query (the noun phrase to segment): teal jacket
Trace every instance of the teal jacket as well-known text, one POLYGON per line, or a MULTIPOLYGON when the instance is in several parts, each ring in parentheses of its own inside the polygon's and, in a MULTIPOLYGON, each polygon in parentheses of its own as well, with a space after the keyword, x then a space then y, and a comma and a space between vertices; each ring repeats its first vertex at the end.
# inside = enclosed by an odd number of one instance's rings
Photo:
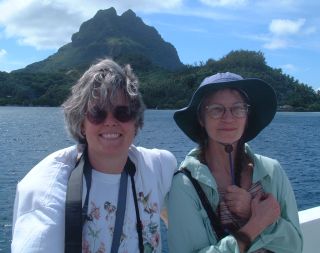
MULTIPOLYGON (((181 173, 178 173, 173 180, 171 189, 168 196, 168 216, 169 220, 168 237, 169 251, 173 253, 203 252, 210 253, 216 252, 231 253, 239 253, 239 248, 236 240, 232 235, 227 236, 219 241, 216 238, 215 233, 211 228, 210 221, 193 186, 187 177, 181 173)), ((253 179, 253 183, 260 181, 265 192, 271 193, 276 198, 280 205, 281 209, 281 217, 273 224, 269 226, 258 236, 247 252, 253 252, 259 249, 264 248, 277 253, 294 253, 302 252, 302 235, 299 222, 297 206, 293 190, 286 174, 277 161, 257 154, 253 154, 248 145, 246 145, 246 152, 251 158, 254 164, 253 179)), ((193 148, 179 167, 186 167, 190 170, 193 177, 199 182, 206 194, 215 211, 219 201, 219 196, 215 180, 207 166, 201 163, 197 158, 198 150, 193 148)))

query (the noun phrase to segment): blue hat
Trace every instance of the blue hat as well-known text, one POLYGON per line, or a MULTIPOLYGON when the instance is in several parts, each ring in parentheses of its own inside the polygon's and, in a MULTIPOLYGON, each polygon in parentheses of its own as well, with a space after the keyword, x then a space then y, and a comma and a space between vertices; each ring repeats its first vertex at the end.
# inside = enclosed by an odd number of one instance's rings
POLYGON ((248 99, 248 103, 250 104, 250 111, 248 117, 248 124, 243 137, 246 143, 256 137, 273 119, 277 108, 277 101, 274 89, 268 83, 256 78, 251 78, 245 79, 234 73, 227 72, 225 73, 219 73, 205 78, 194 93, 188 106, 175 112, 173 117, 176 123, 183 132, 193 141, 199 143, 201 136, 201 130, 202 128, 198 120, 198 108, 204 97, 209 94, 220 89, 226 88, 237 89, 245 93, 248 99))

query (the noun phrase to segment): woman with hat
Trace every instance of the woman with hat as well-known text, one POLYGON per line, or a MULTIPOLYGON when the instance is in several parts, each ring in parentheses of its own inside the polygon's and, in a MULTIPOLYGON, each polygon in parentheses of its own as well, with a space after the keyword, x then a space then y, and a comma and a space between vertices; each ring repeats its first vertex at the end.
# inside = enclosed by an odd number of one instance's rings
POLYGON ((198 147, 190 151, 182 163, 178 172, 174 177, 168 200, 168 210, 169 222, 168 239, 170 252, 178 253, 201 252, 302 252, 302 238, 299 222, 296 201, 291 185, 284 171, 277 161, 254 153, 247 143, 258 135, 272 120, 276 112, 277 105, 275 93, 272 87, 260 79, 244 79, 239 75, 227 72, 218 74, 205 78, 193 95, 192 99, 187 107, 175 112, 174 119, 181 130, 193 141, 198 143, 198 147))
POLYGON ((14 208, 13 227, 12 253, 21 252, 44 252, 48 253, 65 252, 161 252, 160 213, 165 196, 169 190, 177 159, 167 150, 149 149, 133 145, 134 138, 143 124, 144 105, 138 88, 139 84, 129 65, 122 67, 110 59, 103 59, 90 67, 73 87, 70 97, 64 102, 63 107, 67 128, 78 144, 55 152, 38 163, 18 184, 14 208))

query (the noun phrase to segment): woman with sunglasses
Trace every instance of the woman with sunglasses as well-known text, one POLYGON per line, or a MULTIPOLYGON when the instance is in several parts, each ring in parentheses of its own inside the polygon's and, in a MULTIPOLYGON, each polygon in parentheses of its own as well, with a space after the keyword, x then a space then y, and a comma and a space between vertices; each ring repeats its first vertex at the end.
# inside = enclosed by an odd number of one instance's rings
POLYGON ((188 106, 174 113, 174 119, 181 130, 193 141, 200 145, 188 154, 174 177, 169 195, 168 208, 169 223, 168 234, 169 251, 176 253, 201 252, 211 253, 216 252, 278 252, 285 253, 302 252, 302 235, 300 230, 296 200, 290 183, 284 171, 277 161, 254 153, 247 143, 258 135, 272 120, 276 112, 276 96, 271 86, 259 79, 244 79, 238 75, 228 72, 206 77, 194 94, 188 106))
POLYGON ((71 96, 64 102, 63 106, 66 124, 71 135, 79 144, 59 151, 48 156, 32 169, 18 185, 15 202, 13 228, 12 252, 117 252, 161 252, 160 223, 160 213, 164 198, 169 189, 177 161, 169 151, 133 146, 134 137, 143 124, 144 105, 138 89, 138 81, 129 66, 122 68, 110 59, 105 59, 90 67, 72 88, 71 96), (81 197, 79 208, 74 208, 74 198, 77 194, 81 197), (74 219, 79 213, 79 219, 74 219))

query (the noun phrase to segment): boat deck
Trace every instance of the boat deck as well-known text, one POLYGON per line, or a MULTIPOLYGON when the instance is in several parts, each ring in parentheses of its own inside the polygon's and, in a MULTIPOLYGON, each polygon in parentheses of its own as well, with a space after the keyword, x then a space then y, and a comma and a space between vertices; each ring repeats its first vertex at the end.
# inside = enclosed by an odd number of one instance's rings
POLYGON ((304 241, 303 253, 313 253, 320 252, 320 206, 316 207, 305 210, 299 212, 299 217, 301 228, 303 233, 304 241))

